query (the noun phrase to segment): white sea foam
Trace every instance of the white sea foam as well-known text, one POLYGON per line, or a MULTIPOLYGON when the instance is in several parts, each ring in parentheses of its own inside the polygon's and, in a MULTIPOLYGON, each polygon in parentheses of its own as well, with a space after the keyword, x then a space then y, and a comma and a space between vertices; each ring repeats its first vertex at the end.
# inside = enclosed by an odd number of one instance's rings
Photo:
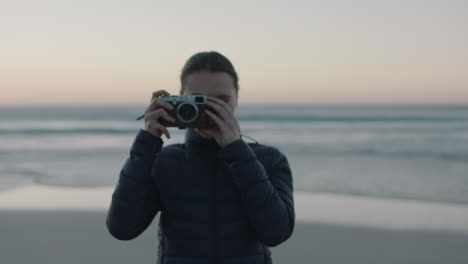
MULTIPOLYGON (((318 193, 294 192, 296 215, 298 221, 315 222, 323 222, 336 224, 402 230, 406 229, 417 230, 435 230, 468 233, 468 205, 433 203, 414 201, 390 199, 375 199, 351 196, 318 193)), ((79 210, 104 211, 109 208, 113 187, 96 187, 92 188, 74 187, 59 187, 40 185, 29 185, 0 192, 0 210, 79 210)))
MULTIPOLYGON (((243 105, 236 110, 243 133, 263 144, 276 147, 287 156, 291 166, 296 190, 329 193, 340 195, 357 195, 397 199, 413 199, 435 202, 468 204, 468 115, 468 106, 363 106, 329 105, 251 106, 243 105)), ((14 107, 0 109, 0 189, 7 189, 27 183, 68 186, 110 186, 115 183, 137 133, 143 126, 143 120, 134 120, 145 110, 145 105, 135 106, 78 107, 38 107, 34 108, 14 107)), ((164 146, 183 142, 185 131, 170 127, 171 139, 163 138, 164 146)), ((245 136, 247 143, 252 141, 245 136)))

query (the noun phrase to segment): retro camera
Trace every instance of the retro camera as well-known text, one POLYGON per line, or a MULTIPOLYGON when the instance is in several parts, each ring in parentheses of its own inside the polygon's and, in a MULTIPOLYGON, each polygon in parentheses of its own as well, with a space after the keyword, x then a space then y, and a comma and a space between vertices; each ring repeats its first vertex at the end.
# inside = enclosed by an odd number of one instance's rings
POLYGON ((181 129, 188 127, 192 127, 205 128, 210 125, 209 119, 204 110, 206 107, 204 103, 208 100, 206 95, 180 95, 178 96, 164 96, 158 97, 162 100, 172 105, 174 109, 166 111, 177 121, 173 122, 169 122, 161 118, 160 121, 161 124, 167 127, 178 127, 181 129))

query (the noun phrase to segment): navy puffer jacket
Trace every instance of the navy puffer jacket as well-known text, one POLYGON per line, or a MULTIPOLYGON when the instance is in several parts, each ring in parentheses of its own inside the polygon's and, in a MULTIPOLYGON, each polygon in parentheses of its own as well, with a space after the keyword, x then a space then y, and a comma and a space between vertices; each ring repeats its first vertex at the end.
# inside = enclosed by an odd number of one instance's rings
POLYGON ((139 131, 132 145, 129 157, 120 172, 119 179, 113 194, 106 222, 110 234, 119 240, 129 240, 139 236, 149 225, 160 210, 158 264, 199 264, 204 263, 243 264, 272 263, 270 248, 276 246, 287 240, 293 232, 295 220, 292 173, 286 156, 276 148, 256 143, 246 143, 242 138, 222 148, 212 139, 204 139, 191 128, 186 128, 185 144, 173 144, 162 148, 163 140, 143 130, 139 131))

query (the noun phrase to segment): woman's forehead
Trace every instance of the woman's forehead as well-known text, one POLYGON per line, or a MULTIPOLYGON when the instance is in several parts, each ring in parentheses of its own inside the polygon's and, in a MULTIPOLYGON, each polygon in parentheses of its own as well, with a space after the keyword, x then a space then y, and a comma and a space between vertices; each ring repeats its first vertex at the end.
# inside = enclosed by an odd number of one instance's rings
POLYGON ((197 72, 189 74, 186 78, 184 86, 187 92, 193 94, 208 94, 214 96, 232 96, 235 92, 235 90, 232 78, 228 73, 222 72, 210 72, 205 71, 201 72, 197 72))

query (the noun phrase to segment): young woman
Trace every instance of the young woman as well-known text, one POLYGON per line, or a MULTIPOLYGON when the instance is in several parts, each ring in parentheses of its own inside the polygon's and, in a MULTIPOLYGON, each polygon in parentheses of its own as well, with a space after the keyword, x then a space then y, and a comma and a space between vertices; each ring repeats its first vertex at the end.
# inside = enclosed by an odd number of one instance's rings
POLYGON ((295 224, 295 215, 293 195, 293 180, 287 157, 275 147, 245 142, 241 136, 239 124, 234 115, 238 100, 238 76, 231 62, 218 52, 201 52, 190 57, 182 70, 180 94, 189 95, 199 94, 208 95, 206 106, 211 125, 207 128, 186 128, 185 142, 163 147, 162 133, 169 139, 169 131, 160 123, 160 119, 175 122, 168 112, 172 105, 161 100, 158 96, 170 94, 162 89, 154 93, 150 104, 145 112, 145 126, 138 133, 131 147, 130 155, 120 172, 118 183, 114 191, 106 222, 110 234, 119 240, 129 240, 138 236, 150 225, 156 214, 160 211, 158 264, 235 263, 272 263, 270 248, 285 242, 292 234, 295 224))

